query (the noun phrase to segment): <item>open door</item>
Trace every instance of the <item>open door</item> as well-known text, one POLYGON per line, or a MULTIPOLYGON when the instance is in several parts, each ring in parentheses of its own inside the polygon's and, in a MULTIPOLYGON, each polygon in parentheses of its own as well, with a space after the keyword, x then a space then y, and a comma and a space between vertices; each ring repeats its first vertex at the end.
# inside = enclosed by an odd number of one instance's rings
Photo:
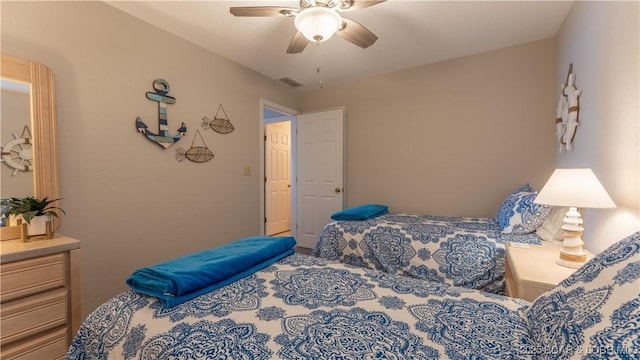
POLYGON ((281 121, 283 122, 269 123, 265 124, 265 227, 265 235, 275 235, 290 231, 291 205, 291 136, 290 121, 281 121))
POLYGON ((296 190, 296 217, 297 221, 296 238, 299 247, 313 248, 319 238, 319 234, 325 225, 331 221, 330 214, 343 209, 344 203, 344 108, 329 110, 297 115, 296 154, 297 183, 296 190))
POLYGON ((260 100, 260 109, 261 113, 260 122, 260 166, 259 170, 260 178, 260 220, 261 234, 268 235, 289 235, 296 236, 295 229, 296 220, 295 203, 296 185, 294 180, 296 171, 295 164, 295 156, 296 144, 295 131, 297 111, 265 100, 260 100))

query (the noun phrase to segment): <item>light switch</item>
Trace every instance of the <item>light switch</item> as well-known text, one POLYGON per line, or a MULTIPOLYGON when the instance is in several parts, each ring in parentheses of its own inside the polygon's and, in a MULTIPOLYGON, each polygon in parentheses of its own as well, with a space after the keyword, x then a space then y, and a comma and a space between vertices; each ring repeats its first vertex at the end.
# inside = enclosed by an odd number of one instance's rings
POLYGON ((251 167, 249 166, 245 166, 243 170, 243 175, 246 176, 250 176, 251 174, 251 167))

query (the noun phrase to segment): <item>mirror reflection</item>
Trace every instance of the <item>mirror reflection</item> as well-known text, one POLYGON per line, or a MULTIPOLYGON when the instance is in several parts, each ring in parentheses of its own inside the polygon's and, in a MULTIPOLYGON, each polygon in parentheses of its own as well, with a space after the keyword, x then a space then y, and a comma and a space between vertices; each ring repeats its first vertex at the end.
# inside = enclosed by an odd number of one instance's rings
MULTIPOLYGON (((0 198, 34 196, 33 149, 33 144, 31 132, 30 85, 26 83, 5 79, 0 79, 0 139, 2 147, 2 157, 0 172, 0 198)), ((0 221, 0 226, 7 226, 4 216, 0 221)))
POLYGON ((30 88, 29 84, 3 79, 0 83, 0 126, 2 150, 2 185, 0 189, 2 197, 6 195, 15 196, 24 196, 33 195, 33 144, 31 132, 30 95, 30 88))
MULTIPOLYGON (((55 107, 55 97, 53 72, 42 63, 0 54, 0 139, 2 147, 2 163, 0 163, 0 198, 33 196, 39 198, 59 199, 59 193, 55 107)), ((20 227, 7 224, 0 226, 0 240, 8 240, 20 237, 20 227)), ((53 232, 60 227, 60 218, 53 218, 53 232)))

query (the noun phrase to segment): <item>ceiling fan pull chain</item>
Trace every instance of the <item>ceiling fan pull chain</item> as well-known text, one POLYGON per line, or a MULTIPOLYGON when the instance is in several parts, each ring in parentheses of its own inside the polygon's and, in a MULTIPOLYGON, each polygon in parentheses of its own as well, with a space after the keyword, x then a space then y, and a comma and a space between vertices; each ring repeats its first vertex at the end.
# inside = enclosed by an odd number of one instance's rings
POLYGON ((323 80, 321 72, 321 60, 320 43, 317 43, 316 54, 316 59, 317 65, 316 72, 318 76, 320 87, 321 88, 323 88, 323 80))

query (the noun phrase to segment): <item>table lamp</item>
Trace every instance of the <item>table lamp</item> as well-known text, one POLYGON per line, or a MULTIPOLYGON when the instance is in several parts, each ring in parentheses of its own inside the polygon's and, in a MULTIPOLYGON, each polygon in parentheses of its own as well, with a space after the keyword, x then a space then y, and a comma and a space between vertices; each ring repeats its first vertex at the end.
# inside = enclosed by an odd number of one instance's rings
POLYGON ((615 204, 590 168, 572 168, 568 169, 556 169, 541 190, 533 203, 555 206, 564 206, 569 208, 564 217, 562 228, 564 232, 562 247, 556 263, 565 267, 578 268, 583 265, 586 260, 586 254, 582 249, 583 242, 581 236, 584 229, 581 215, 577 208, 616 208, 615 204))

